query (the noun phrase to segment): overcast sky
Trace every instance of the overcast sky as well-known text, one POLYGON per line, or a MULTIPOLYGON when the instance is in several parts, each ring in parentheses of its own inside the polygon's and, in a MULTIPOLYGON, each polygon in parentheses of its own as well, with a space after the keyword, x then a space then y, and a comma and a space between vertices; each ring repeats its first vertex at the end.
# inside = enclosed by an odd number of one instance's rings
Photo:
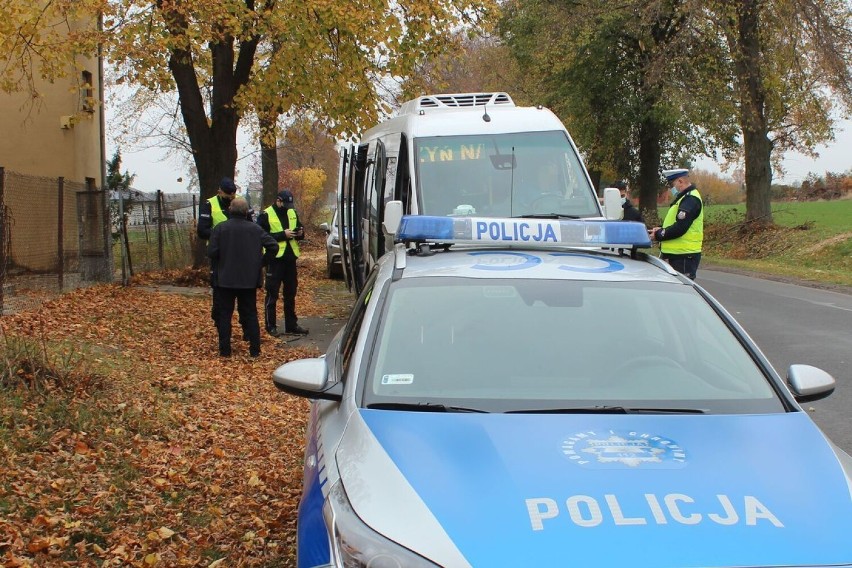
MULTIPOLYGON (((136 175, 133 185, 136 189, 147 191, 161 189, 167 192, 182 192, 186 191, 189 174, 184 165, 164 158, 165 153, 157 149, 147 149, 141 150, 122 145, 122 170, 136 175), (177 182, 177 178, 182 178, 184 182, 177 182)), ((805 179, 810 172, 822 176, 827 172, 842 173, 852 169, 852 120, 845 120, 838 124, 835 142, 827 146, 818 146, 819 158, 813 159, 797 153, 788 153, 784 159, 785 176, 773 176, 773 182, 794 184, 805 179)), ((250 163, 254 160, 252 155, 258 148, 242 135, 239 144, 236 183, 244 189, 248 183, 250 163)), ((720 167, 714 162, 706 159, 696 160, 696 167, 730 176, 731 172, 721 172, 720 167)), ((116 146, 107 134, 107 158, 111 159, 116 146)))

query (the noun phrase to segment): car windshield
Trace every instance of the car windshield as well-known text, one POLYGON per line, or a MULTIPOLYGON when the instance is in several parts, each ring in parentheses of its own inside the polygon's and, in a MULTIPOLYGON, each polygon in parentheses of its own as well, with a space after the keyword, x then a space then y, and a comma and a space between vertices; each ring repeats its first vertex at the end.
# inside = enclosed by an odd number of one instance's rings
POLYGON ((562 215, 574 217, 592 217, 600 215, 596 196, 587 179, 582 165, 564 131, 546 131, 490 135, 476 135, 416 138, 414 143, 417 157, 417 189, 420 200, 421 213, 428 215, 482 215, 507 217, 529 215, 562 215))
POLYGON ((518 279, 475 279, 433 277, 404 279, 390 284, 381 315, 363 394, 363 405, 416 404, 442 405, 503 412, 587 409, 599 407, 674 408, 704 412, 781 412, 785 409, 758 365, 712 307, 691 287, 667 283, 645 282, 606 282, 518 279))

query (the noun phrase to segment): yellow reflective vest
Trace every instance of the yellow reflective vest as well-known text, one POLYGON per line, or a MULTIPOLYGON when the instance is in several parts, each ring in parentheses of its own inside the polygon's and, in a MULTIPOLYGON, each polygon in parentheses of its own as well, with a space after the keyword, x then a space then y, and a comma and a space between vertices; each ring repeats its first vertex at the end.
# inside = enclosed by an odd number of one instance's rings
POLYGON ((211 229, 228 218, 223 210, 220 205, 219 200, 217 196, 213 196, 207 200, 211 207, 211 229))
POLYGON ((698 216, 692 223, 686 233, 675 239, 661 241, 661 252, 669 254, 682 254, 701 253, 704 233, 703 220, 704 214, 703 201, 697 189, 694 189, 687 194, 679 198, 668 210, 663 223, 663 229, 676 223, 679 204, 686 195, 692 195, 699 199, 702 203, 702 207, 698 216))
MULTIPOLYGON (((264 210, 267 214, 270 228, 270 234, 279 233, 285 231, 273 206, 269 206, 264 210)), ((299 245, 295 239, 279 241, 279 249, 276 258, 282 257, 288 245, 292 246, 293 253, 297 258, 300 254, 299 245)), ((288 229, 295 230, 297 223, 297 216, 295 210, 291 208, 287 210, 288 220, 288 229)))

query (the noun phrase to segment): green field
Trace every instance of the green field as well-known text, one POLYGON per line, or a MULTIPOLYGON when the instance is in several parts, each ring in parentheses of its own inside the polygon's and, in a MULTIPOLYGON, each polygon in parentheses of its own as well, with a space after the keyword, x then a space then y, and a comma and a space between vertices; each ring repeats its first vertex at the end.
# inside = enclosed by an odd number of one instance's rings
MULTIPOLYGON (((780 202, 772 204, 774 227, 757 233, 744 225, 745 205, 709 205, 705 213, 705 240, 703 260, 705 266, 712 264, 837 285, 852 286, 852 199, 812 202, 780 202)), ((663 218, 667 208, 660 207, 659 214, 663 218)))

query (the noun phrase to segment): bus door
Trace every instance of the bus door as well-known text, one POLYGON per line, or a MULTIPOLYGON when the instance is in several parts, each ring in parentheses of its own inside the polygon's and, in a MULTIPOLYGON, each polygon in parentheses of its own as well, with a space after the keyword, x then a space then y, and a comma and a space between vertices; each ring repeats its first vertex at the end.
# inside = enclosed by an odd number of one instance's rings
POLYGON ((374 156, 370 164, 372 168, 366 181, 368 205, 369 209, 365 234, 368 238, 367 246, 368 254, 368 271, 385 252, 383 224, 385 198, 384 191, 386 177, 387 157, 384 143, 379 138, 376 142, 374 156))
POLYGON ((363 144, 357 148, 357 152, 353 153, 353 165, 351 169, 350 182, 348 186, 350 202, 350 248, 353 286, 356 293, 360 293, 366 277, 368 267, 365 260, 365 252, 369 235, 369 227, 365 225, 369 220, 368 209, 369 205, 365 191, 372 169, 372 163, 367 161, 368 153, 368 144, 363 144))
POLYGON ((348 290, 353 291, 353 269, 351 247, 352 241, 351 237, 352 217, 350 182, 353 174, 355 149, 351 146, 343 150, 341 159, 337 205, 338 210, 337 219, 337 227, 341 251, 341 263, 345 282, 348 290))
POLYGON ((391 199, 402 201, 404 214, 410 214, 411 210, 410 199, 411 201, 411 180, 409 170, 407 138, 403 133, 399 141, 399 148, 393 187, 393 195, 391 199))

